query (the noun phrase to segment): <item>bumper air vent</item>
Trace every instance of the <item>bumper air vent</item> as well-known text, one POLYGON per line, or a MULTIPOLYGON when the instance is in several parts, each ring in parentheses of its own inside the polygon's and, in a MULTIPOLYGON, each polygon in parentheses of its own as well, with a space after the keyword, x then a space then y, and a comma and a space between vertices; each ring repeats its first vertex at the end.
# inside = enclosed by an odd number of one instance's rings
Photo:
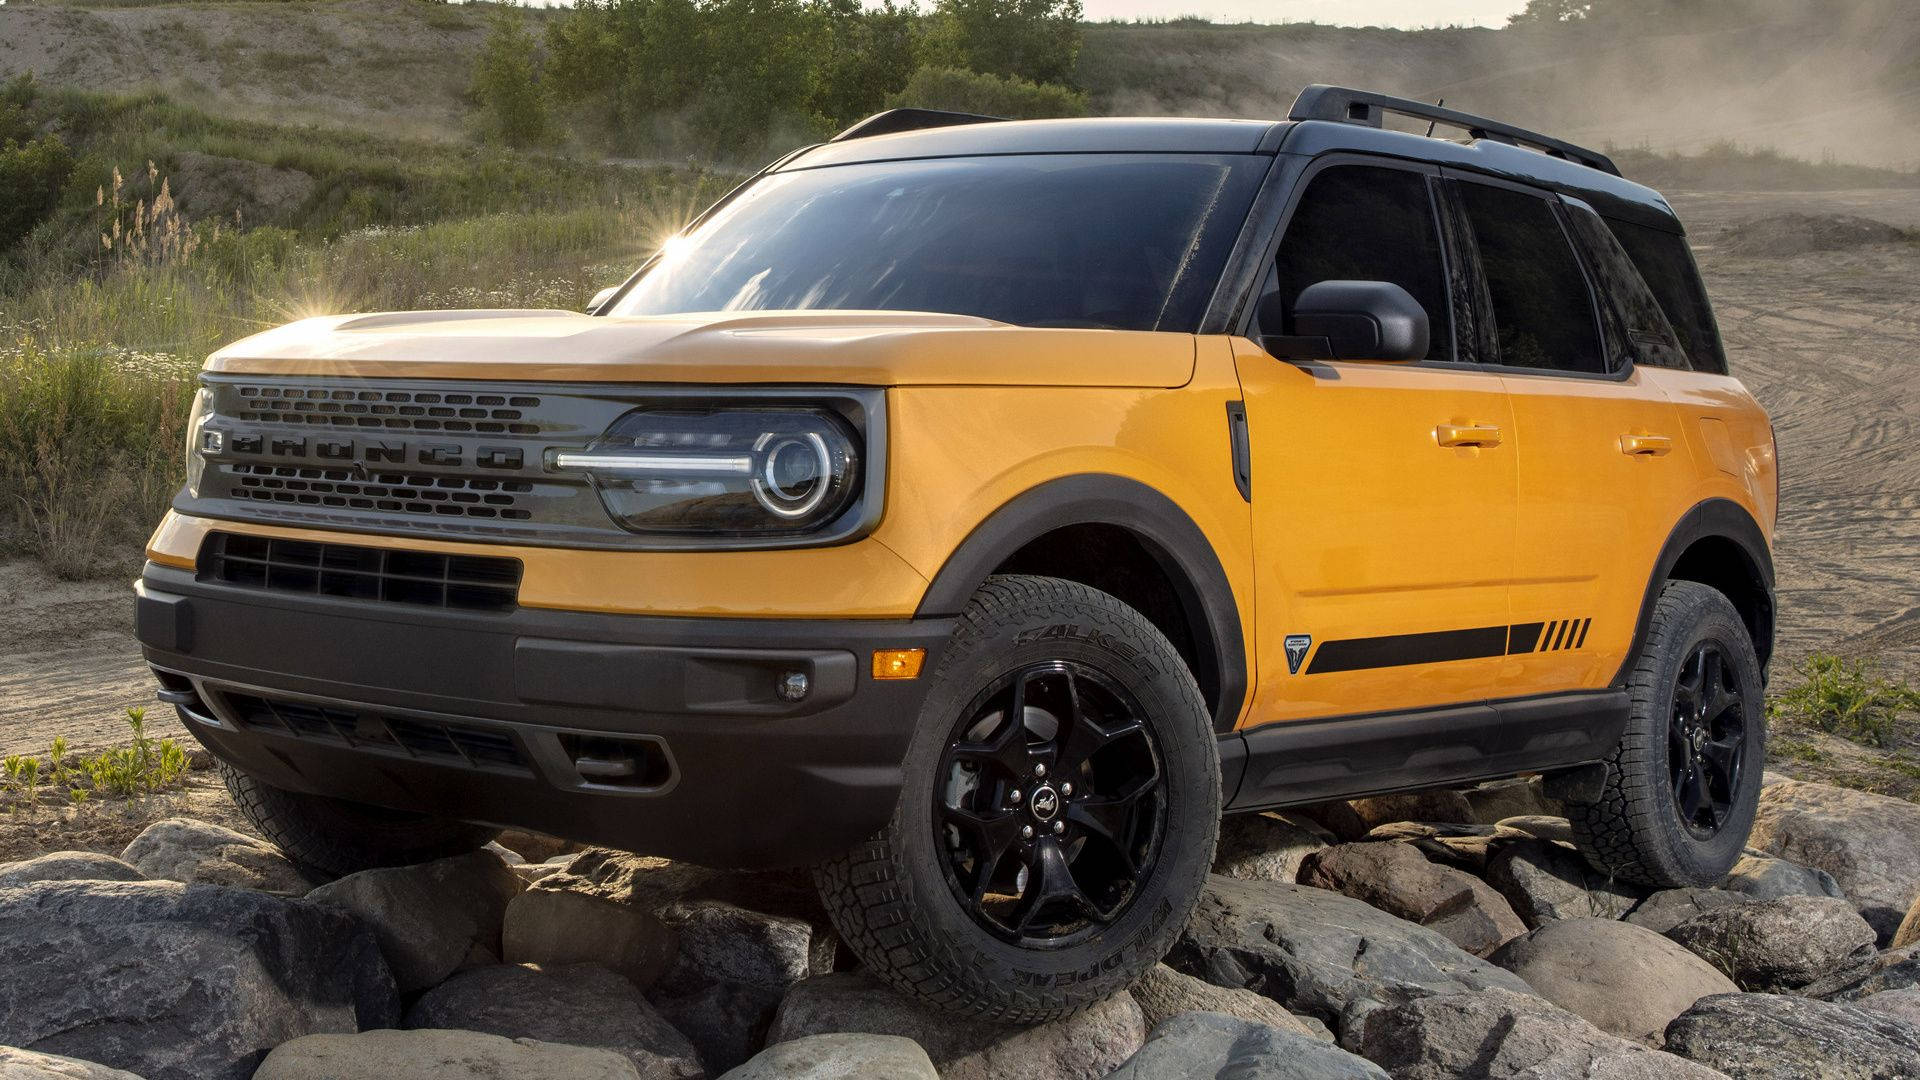
POLYGON ((214 532, 208 535, 199 554, 197 580, 288 593, 480 611, 506 611, 515 608, 522 567, 518 559, 399 550, 214 532))

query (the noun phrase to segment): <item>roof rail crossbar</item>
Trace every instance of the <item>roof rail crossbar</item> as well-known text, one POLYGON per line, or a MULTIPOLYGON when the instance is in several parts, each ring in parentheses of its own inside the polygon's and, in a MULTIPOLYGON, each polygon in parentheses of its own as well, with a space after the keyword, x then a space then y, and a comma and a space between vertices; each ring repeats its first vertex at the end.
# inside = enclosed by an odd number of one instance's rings
POLYGON ((850 126, 833 137, 831 143, 908 131, 1004 121, 1008 118, 950 111, 914 108, 896 108, 877 113, 850 126))
POLYGON ((1530 148, 1617 176, 1622 175, 1608 156, 1546 135, 1452 109, 1408 99, 1325 84, 1313 84, 1302 90, 1289 112, 1289 120, 1324 120, 1382 128, 1385 114, 1392 113, 1468 130, 1472 137, 1530 148))

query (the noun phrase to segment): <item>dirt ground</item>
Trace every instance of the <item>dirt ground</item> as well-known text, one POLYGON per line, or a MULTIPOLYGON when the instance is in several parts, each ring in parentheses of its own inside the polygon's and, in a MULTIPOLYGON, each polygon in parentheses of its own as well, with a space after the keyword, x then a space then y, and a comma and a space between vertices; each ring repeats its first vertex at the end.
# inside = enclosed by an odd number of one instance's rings
MULTIPOLYGON (((1812 650, 1875 656, 1890 674, 1920 679, 1920 242, 1871 243, 1781 257, 1736 256, 1722 251, 1734 229, 1765 229, 1774 215, 1852 214, 1908 229, 1920 228, 1920 191, 1734 194, 1679 193, 1673 199, 1692 229, 1736 372, 1772 411, 1780 438, 1784 505, 1777 541, 1780 607, 1780 672, 1812 650)), ((130 632, 132 599, 127 581, 57 583, 29 562, 0 563, 0 613, 9 642, 0 659, 0 754, 44 753, 53 736, 64 735, 76 749, 93 749, 124 741, 126 707, 152 703, 151 685, 130 632)), ((152 735, 180 735, 169 709, 149 710, 152 735)))

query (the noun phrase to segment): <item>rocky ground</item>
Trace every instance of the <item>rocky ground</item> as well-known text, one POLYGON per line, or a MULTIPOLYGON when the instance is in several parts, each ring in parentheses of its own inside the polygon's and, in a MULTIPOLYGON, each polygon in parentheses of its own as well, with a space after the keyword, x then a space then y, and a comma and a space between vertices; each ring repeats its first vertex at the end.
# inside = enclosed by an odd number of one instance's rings
POLYGON ((517 834, 473 855, 317 882, 260 839, 210 823, 175 817, 149 825, 119 854, 57 852, 0 866, 0 1077, 394 1079, 416 1077, 797 1078, 1219 1078, 1760 1080, 1920 1078, 1920 806, 1871 794, 1773 777, 1746 857, 1716 888, 1651 891, 1595 875, 1571 848, 1567 822, 1528 780, 1231 818, 1202 903, 1170 956, 1134 988, 1069 1019, 1031 1029, 1005 1028, 922 1010, 863 974, 837 943, 804 875, 724 873, 517 834))

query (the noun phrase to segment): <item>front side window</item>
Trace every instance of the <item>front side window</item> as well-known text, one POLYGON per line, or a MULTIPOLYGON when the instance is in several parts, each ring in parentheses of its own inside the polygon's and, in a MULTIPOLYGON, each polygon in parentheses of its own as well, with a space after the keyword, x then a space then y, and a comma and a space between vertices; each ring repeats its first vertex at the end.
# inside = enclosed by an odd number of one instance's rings
POLYGON ((911 310, 973 315, 1024 326, 1195 331, 1269 159, 1250 155, 1003 155, 999 156, 854 164, 776 173, 757 182, 674 243, 609 313, 618 316, 768 309, 911 310))
MULTIPOLYGON (((1446 359, 1452 340, 1442 248, 1426 175, 1409 170, 1360 165, 1335 165, 1325 169, 1312 178, 1291 218, 1279 248, 1275 268, 1275 285, 1288 307, 1310 285, 1329 280, 1384 281, 1402 286, 1428 313, 1433 355, 1446 359)), ((1268 332, 1291 333, 1293 328, 1261 328, 1268 332)))
POLYGON ((1455 187, 1473 235, 1497 333, 1498 364, 1581 373, 1604 373, 1607 369, 1590 291, 1570 242, 1548 199, 1523 192, 1472 182, 1458 182, 1455 187))

